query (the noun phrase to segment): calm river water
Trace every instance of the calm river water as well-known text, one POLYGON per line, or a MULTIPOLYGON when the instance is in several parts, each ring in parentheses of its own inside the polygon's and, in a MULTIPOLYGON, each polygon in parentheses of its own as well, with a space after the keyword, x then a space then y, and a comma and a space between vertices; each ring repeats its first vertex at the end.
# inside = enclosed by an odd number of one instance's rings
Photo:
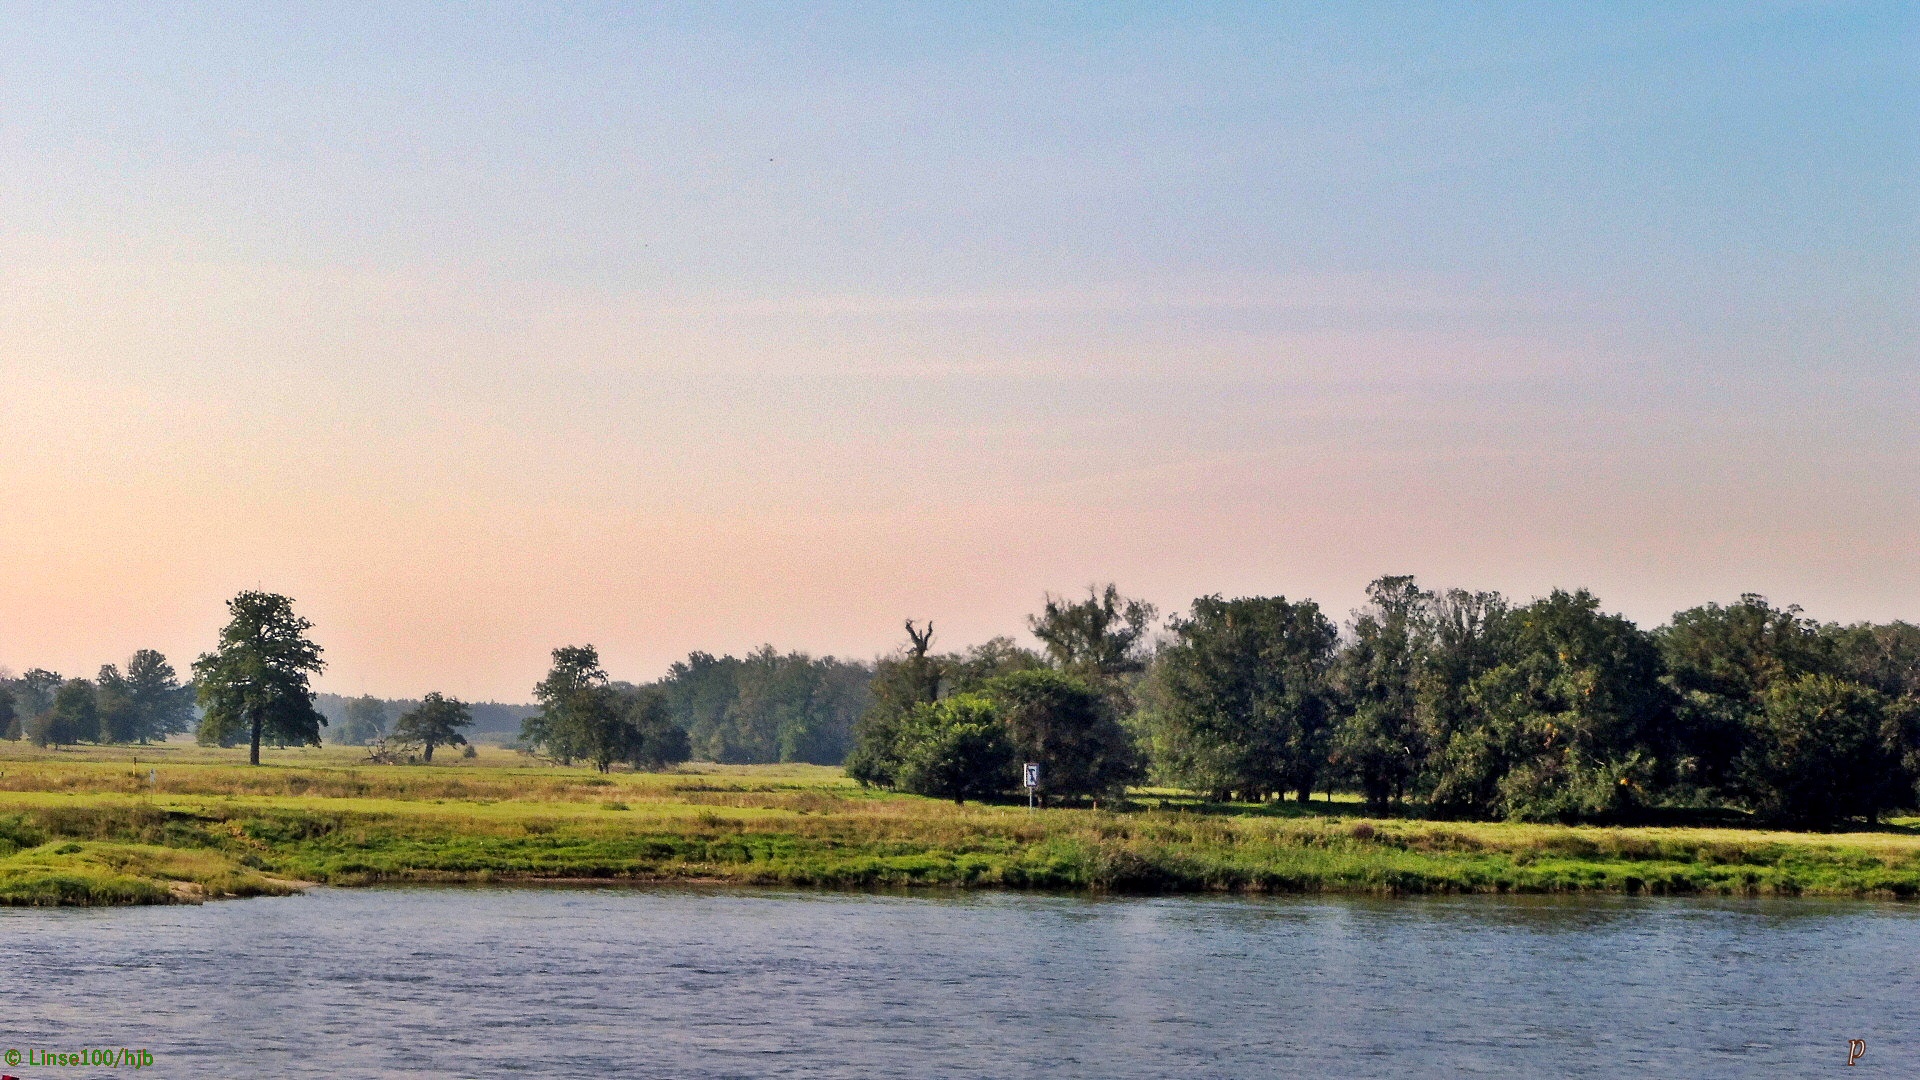
POLYGON ((0 912, 0 957, 6 973, 0 1048, 144 1047, 155 1062, 144 1070, 6 1067, 23 1080, 45 1077, 1051 1077, 1806 1076, 1844 1066, 1849 1037, 1867 1042, 1853 1077, 1920 1073, 1920 908, 1861 903, 1696 901, 1664 899, 1089 899, 1013 894, 886 896, 708 889, 347 889, 189 908, 0 912))

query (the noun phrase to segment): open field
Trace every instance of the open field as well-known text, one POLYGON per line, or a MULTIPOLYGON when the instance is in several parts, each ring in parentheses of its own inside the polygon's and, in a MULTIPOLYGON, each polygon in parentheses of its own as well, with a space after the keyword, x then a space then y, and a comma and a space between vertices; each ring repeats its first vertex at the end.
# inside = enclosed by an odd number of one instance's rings
POLYGON ((689 766, 672 773, 606 775, 548 766, 487 746, 478 757, 428 766, 372 766, 345 748, 267 751, 261 768, 246 767, 243 752, 180 746, 41 750, 11 743, 0 749, 0 904, 153 903, 286 892, 302 883, 465 882, 528 880, 703 880, 839 887, 941 886, 1087 889, 1406 892, 1578 891, 1920 897, 1920 831, 1902 824, 1872 833, 1808 834, 1725 828, 1605 828, 1366 819, 1353 804, 1206 806, 1167 792, 1142 795, 1146 808, 1117 812, 950 803, 860 790, 835 769, 809 766, 689 766))

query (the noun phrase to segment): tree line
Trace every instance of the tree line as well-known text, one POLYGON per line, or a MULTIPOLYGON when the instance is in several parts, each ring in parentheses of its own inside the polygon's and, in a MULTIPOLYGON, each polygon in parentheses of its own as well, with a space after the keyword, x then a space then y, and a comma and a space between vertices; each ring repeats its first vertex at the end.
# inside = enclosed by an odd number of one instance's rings
POLYGON ((1108 588, 1075 602, 1053 597, 1029 625, 1045 651, 1030 653, 1003 639, 957 655, 930 652, 931 630, 908 625, 909 643, 875 670, 873 706, 860 723, 847 771, 863 783, 953 798, 989 797, 1018 789, 1017 761, 1041 764, 1042 792, 1069 798, 1116 794, 1144 777, 1225 800, 1256 800, 1339 791, 1361 794, 1371 810, 1481 819, 1624 821, 1678 811, 1744 811, 1785 824, 1821 827, 1914 807, 1920 777, 1920 628, 1910 623, 1824 625, 1756 595, 1687 609, 1652 631, 1603 610, 1591 592, 1563 591, 1520 605, 1496 593, 1424 589, 1410 576, 1375 580, 1343 632, 1310 599, 1201 597, 1149 641, 1153 610, 1108 588))
MULTIPOLYGON (((382 698, 368 694, 351 696, 322 692, 315 695, 315 707, 328 722, 324 738, 341 746, 366 746, 385 739, 394 732, 394 720, 422 706, 425 698, 382 698)), ((471 734, 517 734, 524 718, 538 709, 530 705, 481 701, 465 703, 472 720, 471 734)))
MULTIPOLYGON (((1049 801, 1113 799, 1149 779, 1225 801, 1355 792, 1375 811, 1480 819, 1625 821, 1660 813, 1738 811, 1785 824, 1819 827, 1878 817, 1920 803, 1920 628, 1907 622, 1824 624, 1756 595, 1690 608, 1650 631, 1606 610, 1584 589, 1517 604, 1496 593, 1425 589, 1409 576, 1387 576, 1368 586, 1366 603, 1340 628, 1310 599, 1205 596, 1163 624, 1154 608, 1106 586, 1078 599, 1050 596, 1028 623, 1037 651, 1004 636, 959 652, 934 652, 933 625, 907 621, 905 645, 870 665, 763 647, 744 658, 695 653, 652 684, 612 681, 591 645, 557 648, 519 732, 523 745, 565 763, 656 768, 686 760, 839 762, 862 784, 954 799, 1003 797, 1020 790, 1024 763, 1041 767, 1037 795, 1049 801)), ((251 591, 229 601, 230 621, 184 685, 164 656, 149 649, 87 681, 37 669, 0 681, 0 732, 45 744, 158 740, 193 727, 202 743, 229 745, 317 744, 325 723, 308 680, 326 666, 286 597, 251 591)), ((469 704, 435 692, 405 711, 388 734, 430 759, 435 747, 462 745, 474 718, 469 704)), ((367 715, 366 699, 346 720, 377 736, 386 718, 367 715)))
POLYGON ((36 667, 15 678, 0 678, 0 736, 10 740, 26 739, 41 747, 89 743, 150 743, 193 729, 196 718, 193 686, 182 685, 175 670, 162 653, 148 649, 135 652, 123 669, 115 664, 102 665, 94 679, 70 678, 36 667))

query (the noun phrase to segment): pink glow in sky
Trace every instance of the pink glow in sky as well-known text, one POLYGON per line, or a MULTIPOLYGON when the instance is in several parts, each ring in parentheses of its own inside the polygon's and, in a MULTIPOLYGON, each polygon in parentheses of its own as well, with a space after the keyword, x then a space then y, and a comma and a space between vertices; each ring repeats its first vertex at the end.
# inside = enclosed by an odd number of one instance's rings
POLYGON ((1825 620, 1920 618, 1920 350, 1915 349, 1920 140, 1910 10, 1847 4, 1603 17, 1549 7, 1496 22, 1327 11, 1294 17, 1107 6, 1041 23, 988 12, 897 20, 841 7, 678 19, 611 9, 500 8, 472 21, 413 7, 351 23, 328 9, 17 12, 0 91, 0 664, 82 674, 148 646, 184 665, 213 642, 227 596, 254 587, 293 595, 328 654, 325 690, 525 700, 555 644, 594 642, 617 678, 648 679, 691 649, 737 652, 763 643, 863 658, 894 647, 902 618, 932 619, 949 647, 1021 630, 1043 594, 1110 580, 1172 612, 1202 593, 1308 595, 1342 616, 1382 572, 1524 596, 1579 585, 1647 625, 1694 604, 1756 590, 1825 620))

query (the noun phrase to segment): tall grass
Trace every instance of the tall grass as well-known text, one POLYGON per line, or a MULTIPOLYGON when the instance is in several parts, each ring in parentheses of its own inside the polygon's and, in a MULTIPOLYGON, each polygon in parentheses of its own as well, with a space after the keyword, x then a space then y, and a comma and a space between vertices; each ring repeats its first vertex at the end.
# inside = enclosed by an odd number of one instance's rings
POLYGON ((129 752, 31 753, 0 760, 0 903, 145 903, 285 891, 290 880, 341 884, 542 879, 700 880, 840 887, 942 886, 1157 891, 1530 892, 1603 891, 1748 895, 1920 896, 1920 837, 1906 832, 1818 835, 1719 828, 1607 828, 1363 819, 1349 807, 1231 808, 1167 806, 1120 812, 949 803, 859 790, 833 770, 804 767, 706 767, 672 773, 599 775, 532 764, 501 751, 447 766, 373 766, 339 750, 293 752, 259 769, 171 747, 144 751, 136 767, 129 752))

